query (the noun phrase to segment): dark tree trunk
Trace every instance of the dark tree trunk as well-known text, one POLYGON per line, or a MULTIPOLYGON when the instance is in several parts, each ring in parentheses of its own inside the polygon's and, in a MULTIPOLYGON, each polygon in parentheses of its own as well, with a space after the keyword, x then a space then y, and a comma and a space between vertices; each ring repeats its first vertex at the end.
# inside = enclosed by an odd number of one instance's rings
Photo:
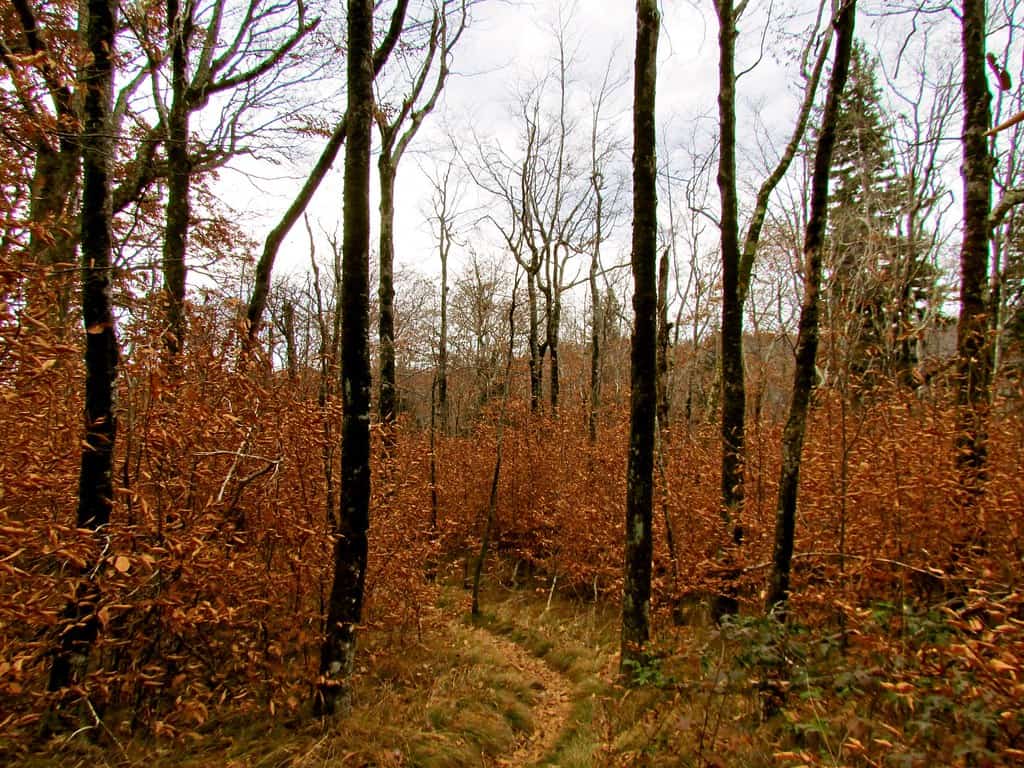
POLYGON ((736 134, 734 61, 736 29, 732 0, 718 0, 720 64, 719 69, 719 165, 717 177, 721 201, 722 316, 721 333, 721 423, 722 458, 721 483, 722 515, 726 525, 732 528, 733 541, 738 544, 742 541, 743 530, 740 521, 744 496, 743 473, 744 449, 745 393, 742 338, 742 306, 739 293, 740 255, 738 228, 738 208, 735 166, 736 134))
POLYGON ((168 115, 166 153, 167 157, 168 193, 163 251, 163 266, 165 313, 165 345, 171 356, 179 353, 184 345, 185 335, 184 305, 186 280, 185 260, 190 212, 189 196, 191 168, 188 146, 189 122, 189 106, 187 102, 188 78, 187 66, 189 40, 192 34, 193 18, 193 0, 184 0, 184 8, 179 4, 179 0, 167 0, 167 22, 171 45, 171 105, 168 115))
POLYGON ((285 298, 282 307, 282 332, 285 342, 286 368, 289 379, 293 381, 297 379, 298 373, 298 354, 296 341, 295 308, 294 301, 290 298, 285 298))
POLYGON ((588 431, 590 443, 595 443, 597 439, 598 425, 598 417, 601 401, 601 356, 602 302, 597 279, 600 266, 600 245, 602 237, 602 197, 599 176, 596 172, 592 178, 596 199, 595 224, 596 233, 594 249, 592 253, 589 274, 589 284, 592 309, 591 328, 590 383, 590 394, 588 418, 588 431))
POLYGON ((442 3, 441 7, 435 8, 429 42, 418 73, 408 94, 392 117, 382 108, 375 115, 381 138, 381 148, 378 163, 380 185, 379 310, 379 337, 380 375, 378 405, 380 421, 384 428, 384 443, 387 450, 391 448, 394 438, 392 427, 397 415, 397 391, 395 361, 394 315, 394 190, 398 165, 404 153, 425 119, 435 106, 448 74, 448 57, 465 26, 466 12, 463 3, 461 20, 455 33, 449 38, 447 3, 442 3), (438 58, 436 78, 423 103, 417 107, 436 59, 438 58))
POLYGON ((956 442, 957 465, 960 472, 960 483, 966 500, 979 493, 985 480, 986 446, 986 421, 990 371, 990 351, 986 342, 987 325, 985 299, 989 245, 988 219, 991 202, 992 167, 985 136, 990 120, 990 99, 985 70, 985 0, 964 0, 962 18, 964 127, 963 132, 963 238, 960 261, 961 277, 961 305, 957 333, 958 355, 958 432, 956 442))
POLYGON ((349 0, 347 18, 348 133, 344 173, 342 295, 341 384, 343 410, 339 524, 334 547, 334 577, 328 605, 324 641, 322 645, 316 711, 327 715, 335 711, 354 663, 356 626, 361 618, 366 569, 370 495, 370 368, 368 338, 369 308, 370 170, 373 97, 373 0, 349 0))
POLYGON ((431 533, 436 534, 437 530, 439 502, 437 488, 437 443, 436 439, 438 410, 437 393, 439 386, 439 377, 435 376, 432 382, 431 391, 430 412, 429 449, 429 473, 431 508, 430 523, 431 533))
POLYGON ((556 299, 552 304, 549 314, 549 320, 547 325, 546 342, 550 364, 550 383, 549 400, 552 415, 557 416, 560 394, 560 374, 558 350, 559 346, 560 300, 556 299))
POLYGON ((625 550, 620 673, 631 680, 645 662, 645 647, 649 639, 652 550, 653 459, 655 442, 657 301, 656 279, 657 217, 655 115, 657 45, 659 32, 659 17, 656 0, 638 0, 633 118, 634 128, 633 173, 634 187, 632 254, 635 323, 631 346, 631 411, 626 503, 625 550))
POLYGON ((669 254, 666 248, 660 259, 658 275, 658 326, 657 349, 657 410, 658 428, 663 434, 669 426, 668 369, 668 354, 669 350, 670 326, 668 320, 668 298, 669 254))
POLYGON ((529 365, 530 387, 530 401, 531 413, 536 414, 539 409, 539 404, 542 393, 542 363, 539 336, 538 308, 536 275, 536 271, 528 271, 527 280, 529 311, 529 365))
MULTIPOLYGON (((86 41, 92 60, 84 67, 83 82, 84 91, 82 146, 83 162, 83 184, 81 213, 82 309, 86 336, 85 427, 79 483, 77 527, 100 531, 109 524, 113 499, 113 453, 116 436, 116 379, 119 353, 112 312, 110 279, 112 244, 109 166, 112 149, 110 122, 113 87, 113 67, 117 0, 88 0, 86 8, 88 16, 86 41)), ((76 667, 82 667, 99 629, 95 611, 98 594, 93 584, 83 584, 76 592, 76 601, 66 612, 70 622, 61 636, 61 646, 54 659, 49 682, 50 691, 69 685, 76 667)))
POLYGON ((448 323, 447 319, 448 303, 447 264, 451 241, 450 236, 442 223, 442 240, 440 248, 441 274, 440 305, 440 321, 438 355, 437 386, 437 403, 442 433, 448 435, 449 427, 448 380, 448 323))
POLYGON ((818 335, 819 297, 822 271, 822 249, 827 220, 829 179, 839 111, 839 102, 847 77, 854 36, 855 0, 850 0, 841 11, 836 22, 837 44, 829 89, 819 134, 811 184, 811 204, 804 245, 804 292, 799 322, 794 379, 789 413, 782 440, 782 462, 777 509, 772 571, 767 598, 767 607, 781 612, 789 594, 790 572, 794 545, 795 521, 802 451, 806 430, 807 415, 814 382, 818 335))
POLYGON ((396 413, 396 381, 394 331, 394 215, 394 189, 396 170, 388 153, 382 152, 378 161, 380 188, 379 289, 379 320, 378 324, 379 342, 379 361, 380 369, 378 399, 378 415, 381 423, 386 429, 394 424, 396 413))

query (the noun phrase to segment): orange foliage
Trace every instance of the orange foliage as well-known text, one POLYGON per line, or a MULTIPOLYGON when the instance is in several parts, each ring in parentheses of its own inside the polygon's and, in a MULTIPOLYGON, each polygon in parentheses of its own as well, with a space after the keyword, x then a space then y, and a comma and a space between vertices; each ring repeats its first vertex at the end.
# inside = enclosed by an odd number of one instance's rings
MULTIPOLYGON (((79 345, 60 340, 19 311, 18 275, 0 308, 0 391, 6 411, 6 441, 0 462, 0 727, 5 733, 33 726, 55 697, 82 698, 160 734, 189 731, 216 708, 289 712, 308 699, 315 676, 331 552, 323 459, 325 440, 336 441, 339 399, 318 406, 316 371, 302 370, 295 381, 257 361, 239 359, 233 303, 216 298, 192 310, 189 351, 169 366, 150 318, 160 316, 156 302, 138 301, 122 322, 116 505, 107 540, 73 529, 79 459, 82 366, 79 345), (85 566, 93 567, 102 627, 91 673, 79 688, 57 695, 43 692, 64 609, 85 566)), ((1024 520, 1024 427, 1019 407, 999 407, 990 426, 990 482, 973 509, 956 505, 952 409, 942 397, 920 401, 907 391, 877 389, 850 405, 828 390, 817 392, 802 475, 794 599, 795 611, 830 616, 837 606, 908 594, 933 598, 981 584, 1013 586, 1019 582, 1024 520)), ((510 405, 496 523, 496 549, 582 598, 618 601, 620 579, 627 415, 622 404, 607 407, 596 444, 588 443, 582 406, 567 404, 558 417, 530 415, 526 401, 515 398, 510 405)), ((439 528, 430 530, 429 436, 412 422, 402 422, 390 460, 376 456, 365 623, 397 643, 413 640, 433 596, 428 574, 477 549, 493 468, 497 409, 489 406, 472 434, 437 438, 439 528)), ((718 510, 718 427, 678 423, 663 441, 666 454, 656 493, 655 610, 666 614, 681 595, 717 586, 719 553, 728 540, 718 510), (675 564, 666 544, 666 520, 675 538, 675 564)), ((758 607, 773 535, 780 426, 762 422, 749 430, 744 547, 734 555, 746 586, 741 597, 758 607)))

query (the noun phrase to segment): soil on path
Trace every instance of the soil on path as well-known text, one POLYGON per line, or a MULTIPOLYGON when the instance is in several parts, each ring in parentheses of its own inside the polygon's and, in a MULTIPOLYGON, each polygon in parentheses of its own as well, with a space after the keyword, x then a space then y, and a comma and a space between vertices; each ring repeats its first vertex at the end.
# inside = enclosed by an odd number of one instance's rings
POLYGON ((572 684, 567 678, 514 642, 482 628, 473 628, 477 642, 493 649, 503 657, 509 665, 531 681, 530 686, 537 694, 531 709, 533 728, 529 735, 507 756, 494 758, 492 765, 504 768, 536 765, 553 751, 559 737, 566 727, 572 710, 572 684))

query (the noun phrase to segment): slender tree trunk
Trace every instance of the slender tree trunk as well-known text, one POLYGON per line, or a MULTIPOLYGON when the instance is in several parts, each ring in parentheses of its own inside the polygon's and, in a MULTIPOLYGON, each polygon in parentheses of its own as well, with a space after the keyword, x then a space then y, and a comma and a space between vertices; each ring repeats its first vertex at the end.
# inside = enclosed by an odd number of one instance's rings
POLYGON ((373 0, 349 0, 347 16, 348 133, 344 174, 342 296, 341 383, 343 410, 339 525, 334 546, 334 577, 328 605, 324 641, 322 645, 316 709, 321 714, 334 713, 355 660, 356 626, 361 618, 366 569, 370 495, 370 368, 368 338, 369 312, 370 172, 373 95, 373 0))
POLYGON ((291 298, 285 298, 282 307, 282 332, 285 342, 285 358, 287 374, 290 380, 295 381, 298 375, 298 353, 296 339, 295 312, 295 304, 291 298))
POLYGON ((656 0, 638 0, 633 119, 634 129, 633 173, 634 185, 632 260, 635 323, 631 346, 631 411, 627 482, 624 585, 623 590, 620 674, 633 680, 646 658, 645 648, 650 636, 650 593, 651 587, 653 475, 656 404, 656 352, 657 318, 656 259, 657 217, 655 113, 657 47, 660 23, 656 0))
POLYGON ((985 73, 985 0, 963 0, 962 25, 964 121, 963 136, 963 237, 960 260, 961 278, 961 307, 957 329, 958 363, 958 432, 956 440, 956 454, 961 486, 966 501, 979 493, 984 482, 987 450, 986 420, 990 372, 990 351, 986 342, 987 322, 985 300, 989 243, 988 219, 991 202, 992 167, 985 136, 990 120, 990 96, 985 73))
POLYGON ((561 306, 560 299, 556 298, 551 305, 549 313, 549 320, 547 325, 546 344, 548 350, 550 365, 550 384, 549 399, 552 416, 557 416, 560 396, 560 375, 558 351, 559 347, 559 330, 561 306))
POLYGON ((472 591, 471 614, 475 617, 480 615, 479 593, 483 568, 490 546, 496 512, 500 475, 503 459, 504 430, 507 418, 507 409, 511 386, 511 370, 514 357, 516 296, 518 289, 518 275, 517 275, 507 316, 509 333, 504 375, 502 399, 497 429, 495 461, 479 555, 474 564, 472 591))
MULTIPOLYGON (((334 474, 333 469, 332 425, 327 408, 328 398, 331 392, 332 375, 335 370, 336 332, 332 332, 332 324, 328 320, 320 282, 320 272, 316 262, 313 237, 307 219, 306 224, 310 240, 311 265, 314 278, 313 284, 320 340, 319 349, 320 366, 318 388, 318 409, 320 413, 322 433, 322 448, 321 455, 325 486, 325 506, 327 511, 326 520, 329 530, 333 531, 337 526, 335 510, 334 474)), ((335 274, 334 296, 337 301, 338 282, 335 274)), ((340 310, 335 300, 335 317, 340 310)))
POLYGON ((394 424, 396 413, 396 383, 394 329, 394 188, 396 171, 387 153, 381 152, 378 162, 380 189, 379 288, 378 292, 379 308, 379 360, 380 370, 378 400, 378 410, 379 420, 386 430, 394 424))
POLYGON ((670 327, 668 321, 668 289, 669 267, 669 253, 667 249, 661 255, 658 274, 658 326, 656 370, 657 374, 657 415, 659 431, 664 434, 669 427, 668 368, 668 360, 670 327))
MULTIPOLYGON (((112 311, 110 278, 112 246, 109 166, 112 153, 110 119, 112 104, 117 0, 87 0, 86 43, 92 58, 84 67, 83 81, 84 91, 82 146, 83 160, 83 182, 81 216, 82 308, 86 336, 85 427, 79 483, 77 525, 100 533, 109 524, 113 502, 113 454, 116 437, 116 382, 119 351, 112 311)), ((60 648, 54 658, 48 689, 61 690, 72 682, 72 672, 82 672, 99 629, 95 613, 99 593, 90 579, 76 590, 76 600, 65 613, 69 621, 62 634, 60 648)))
POLYGON ((167 161, 168 193, 163 251, 163 267, 165 314, 165 346, 172 356, 181 352, 185 339, 184 302, 185 298, 186 270, 185 260, 190 212, 189 194, 191 169, 188 147, 189 121, 189 107, 187 103, 188 75, 187 69, 189 40, 192 34, 193 0, 183 0, 183 8, 178 0, 167 0, 167 22, 171 43, 171 106, 168 114, 166 151, 167 161))
POLYGON ((822 269, 822 249, 827 220, 829 178, 836 135, 836 125, 840 108, 839 101, 846 82, 854 37, 855 0, 850 0, 842 9, 836 22, 837 36, 835 58, 818 141, 811 184, 811 205, 804 243, 804 292, 799 323, 794 378, 789 415, 784 431, 772 570, 767 598, 767 607, 782 612, 789 593, 791 563, 793 554, 798 487, 807 416, 814 382, 818 337, 819 298, 822 269))
POLYGON ((442 223, 442 241, 440 249, 441 273, 440 306, 440 321, 438 355, 437 386, 437 401, 442 433, 449 434, 448 375, 448 321, 447 317, 448 301, 447 266, 450 244, 450 236, 442 223))
POLYGON ((530 387, 530 401, 531 413, 536 414, 539 409, 539 404, 542 393, 542 365, 539 336, 538 303, 536 277, 536 271, 527 271, 527 282, 529 309, 529 365, 530 387))
POLYGON ((722 312, 721 341, 721 429, 722 453, 721 490, 723 520, 732 530, 733 542, 741 544, 743 533, 741 522, 744 488, 743 464, 744 460, 745 393, 742 338, 742 306, 739 292, 740 260, 737 188, 735 168, 736 134, 734 58, 736 33, 735 14, 731 0, 717 0, 720 57, 718 102, 720 131, 718 181, 721 203, 722 312))
POLYGON ((429 449, 429 469, 431 506, 430 527, 432 533, 436 533, 438 522, 438 511, 439 503, 437 489, 437 443, 436 439, 438 410, 437 393, 439 386, 439 377, 435 375, 431 388, 430 414, 429 449))
POLYGON ((601 357, 602 301, 597 278, 600 267, 600 256, 602 201, 599 184, 596 173, 593 181, 597 200, 596 207, 596 241, 591 257, 589 276, 589 284, 592 309, 591 326, 590 393, 588 420, 588 435, 591 443, 596 443, 598 428, 598 418, 601 402, 601 357))

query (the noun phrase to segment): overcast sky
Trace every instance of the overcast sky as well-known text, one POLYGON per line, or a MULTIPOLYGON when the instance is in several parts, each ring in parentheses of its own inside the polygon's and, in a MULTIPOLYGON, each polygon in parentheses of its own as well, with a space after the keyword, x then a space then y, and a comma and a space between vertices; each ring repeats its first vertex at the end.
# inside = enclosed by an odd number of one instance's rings
MULTIPOLYGON (((431 164, 430 157, 444 156, 452 134, 466 143, 470 126, 481 136, 514 145, 517 130, 512 120, 517 90, 555 68, 556 29, 560 19, 568 21, 568 44, 576 54, 572 74, 579 92, 591 91, 609 65, 624 80, 606 113, 625 137, 623 160, 628 162, 635 5, 631 0, 579 0, 575 4, 550 0, 503 2, 484 0, 473 11, 473 21, 455 53, 453 71, 437 109, 429 116, 399 168, 396 202, 396 259, 398 267, 433 275, 437 270, 436 255, 424 209, 429 190, 421 168, 431 164)), ((751 171, 781 147, 791 128, 800 88, 793 57, 815 17, 816 3, 805 0, 778 0, 770 5, 775 20, 761 40, 769 2, 754 0, 740 25, 737 72, 758 63, 738 84, 741 184, 758 184, 761 175, 751 171)), ((674 160, 675 153, 691 143, 706 148, 713 140, 717 115, 717 25, 710 0, 663 0, 659 61, 657 107, 662 159, 674 160)), ((293 178, 261 182, 254 188, 242 175, 226 172, 222 183, 231 193, 224 198, 247 215, 247 227, 259 243, 290 201, 319 148, 311 144, 311 155, 291 169, 260 170, 262 177, 289 172, 293 178)), ((314 224, 329 230, 337 229, 341 210, 341 158, 308 209, 314 224)), ((857 34, 873 47, 899 48, 901 20, 880 21, 861 15, 857 34)), ((308 264, 307 234, 300 221, 282 248, 276 273, 305 271, 308 264)), ((628 242, 628 220, 621 224, 617 242, 628 242)), ((478 246, 490 236, 485 229, 474 234, 478 246)))

